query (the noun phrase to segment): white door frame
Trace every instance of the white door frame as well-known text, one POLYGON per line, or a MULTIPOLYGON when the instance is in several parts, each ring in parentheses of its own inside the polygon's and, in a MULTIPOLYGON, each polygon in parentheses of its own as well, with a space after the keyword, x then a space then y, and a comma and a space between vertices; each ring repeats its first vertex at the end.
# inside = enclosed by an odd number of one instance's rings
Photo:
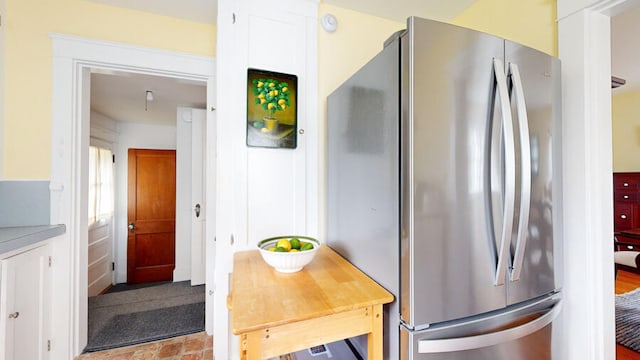
MULTIPOLYGON (((51 192, 51 224, 65 224, 67 232, 59 241, 53 244, 52 252, 54 257, 53 282, 56 292, 53 296, 54 313, 52 319, 52 326, 55 331, 51 359, 71 359, 82 351, 87 342, 87 241, 86 226, 86 206, 83 214, 83 205, 88 194, 83 194, 82 185, 87 182, 87 170, 82 167, 86 141, 81 134, 88 134, 89 120, 81 115, 83 86, 82 74, 96 68, 201 81, 207 82, 207 109, 214 108, 215 87, 215 58, 191 55, 176 52, 57 34, 51 34, 53 49, 52 110, 52 170, 50 186, 51 192)), ((207 301, 206 314, 213 314, 213 306, 207 301)), ((207 191, 216 191, 211 185, 208 181, 207 191)), ((207 135, 215 134, 212 129, 207 135)), ((206 271, 213 272, 213 268, 206 271)))
POLYGON ((554 353, 558 359, 581 360, 615 359, 614 277, 612 240, 613 236, 611 98, 610 82, 611 69, 610 32, 610 16, 638 5, 640 0, 558 0, 558 22, 559 56, 562 62, 563 128, 563 191, 561 195, 564 206, 563 216, 564 262, 563 314, 558 326, 561 336, 554 338, 554 353))

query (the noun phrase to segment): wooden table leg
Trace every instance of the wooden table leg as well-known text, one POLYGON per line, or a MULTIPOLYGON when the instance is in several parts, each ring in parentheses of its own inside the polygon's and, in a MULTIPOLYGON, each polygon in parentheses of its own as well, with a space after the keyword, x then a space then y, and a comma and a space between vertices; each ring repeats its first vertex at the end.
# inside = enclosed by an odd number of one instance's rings
POLYGON ((383 304, 372 305, 372 312, 371 316, 372 326, 372 331, 368 335, 368 360, 383 360, 383 304))
POLYGON ((246 334, 246 358, 242 360, 262 360, 261 337, 261 331, 255 331, 246 334))

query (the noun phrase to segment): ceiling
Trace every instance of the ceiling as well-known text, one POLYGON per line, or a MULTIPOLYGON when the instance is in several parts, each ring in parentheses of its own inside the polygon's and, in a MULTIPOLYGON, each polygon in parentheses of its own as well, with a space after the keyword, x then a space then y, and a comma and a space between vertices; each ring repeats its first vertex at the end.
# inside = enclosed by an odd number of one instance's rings
POLYGON ((640 50, 637 39, 640 27, 640 7, 625 12, 612 18, 611 23, 612 75, 626 80, 626 84, 619 88, 613 90, 614 95, 627 92, 640 91, 640 50))
MULTIPOLYGON (((162 77, 118 72, 97 72, 92 74, 91 109, 118 121, 125 121, 162 124, 168 125, 175 124, 176 107, 180 106, 206 108, 206 84, 162 77), (153 91, 154 101, 147 104, 145 112, 144 103, 146 89, 153 91)), ((321 0, 326 3, 404 23, 408 16, 414 15, 446 21, 453 18, 477 0, 459 0, 455 1, 437 0, 398 0, 394 1, 382 0, 321 0)), ((636 46, 637 29, 640 23, 640 7, 612 18, 612 75, 626 80, 626 85, 613 90, 614 94, 640 90, 640 47, 636 46)), ((127 8, 200 22, 214 24, 217 17, 217 0, 211 0, 87 0, 109 5, 127 8)))
POLYGON ((99 113, 119 122, 130 122, 163 125, 175 125, 178 106, 206 109, 206 82, 201 82, 164 77, 130 73, 117 71, 94 71, 91 75, 91 110, 99 113), (153 101, 145 101, 147 89, 153 92, 153 101))

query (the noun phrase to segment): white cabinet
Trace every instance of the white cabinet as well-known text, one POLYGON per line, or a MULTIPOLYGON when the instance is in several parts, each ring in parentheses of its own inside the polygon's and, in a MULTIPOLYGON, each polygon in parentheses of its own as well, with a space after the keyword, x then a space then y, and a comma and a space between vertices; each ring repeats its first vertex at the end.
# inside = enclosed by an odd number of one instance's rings
POLYGON ((49 358, 50 312, 50 244, 45 244, 0 260, 0 360, 45 360, 49 358))

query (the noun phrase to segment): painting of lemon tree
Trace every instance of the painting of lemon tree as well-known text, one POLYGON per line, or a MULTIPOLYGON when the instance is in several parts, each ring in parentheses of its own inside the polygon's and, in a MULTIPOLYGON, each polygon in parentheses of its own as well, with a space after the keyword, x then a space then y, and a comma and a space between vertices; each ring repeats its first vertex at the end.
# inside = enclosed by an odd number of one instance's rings
POLYGON ((297 144, 297 108, 296 104, 297 76, 293 75, 255 69, 248 69, 247 92, 247 145, 257 147, 284 148, 296 148, 297 144))

